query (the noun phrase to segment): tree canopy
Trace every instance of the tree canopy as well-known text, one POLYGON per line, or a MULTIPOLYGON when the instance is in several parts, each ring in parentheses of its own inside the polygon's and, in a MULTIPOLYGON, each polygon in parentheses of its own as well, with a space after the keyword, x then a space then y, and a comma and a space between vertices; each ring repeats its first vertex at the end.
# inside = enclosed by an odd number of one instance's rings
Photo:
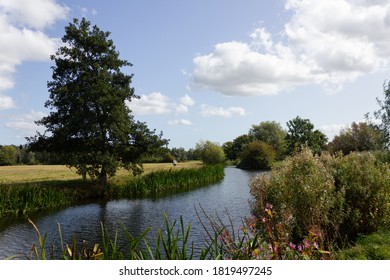
POLYGON ((295 118, 287 122, 288 132, 286 138, 287 152, 292 155, 296 149, 300 149, 302 145, 306 145, 315 153, 320 153, 323 149, 327 141, 327 137, 323 133, 318 130, 314 130, 314 126, 309 119, 303 119, 298 116, 295 118))
POLYGON ((84 18, 80 21, 76 19, 65 28, 65 34, 62 39, 63 44, 51 58, 54 62, 52 78, 47 84, 50 95, 44 106, 52 110, 50 114, 36 123, 45 127, 46 131, 28 139, 31 149, 41 151, 51 151, 63 155, 68 166, 77 168, 80 174, 87 174, 96 179, 100 186, 107 192, 107 176, 113 176, 120 166, 138 172, 137 164, 143 155, 167 144, 167 140, 162 139, 162 134, 156 135, 154 130, 149 130, 145 123, 135 121, 126 103, 137 97, 131 84, 133 75, 125 74, 122 70, 133 65, 127 61, 120 59, 109 32, 103 32, 96 26, 91 27, 91 23, 84 18))
POLYGON ((370 151, 381 150, 384 146, 384 138, 382 132, 373 125, 363 122, 357 123, 353 122, 350 127, 341 130, 339 134, 335 136, 333 140, 329 144, 330 148, 333 152, 342 151, 344 155, 346 155, 354 151, 370 151))
POLYGON ((206 140, 208 141, 201 141, 196 144, 196 148, 195 149, 199 152, 201 160, 202 160, 204 164, 216 164, 223 163, 226 159, 224 151, 219 145, 219 144, 206 140))

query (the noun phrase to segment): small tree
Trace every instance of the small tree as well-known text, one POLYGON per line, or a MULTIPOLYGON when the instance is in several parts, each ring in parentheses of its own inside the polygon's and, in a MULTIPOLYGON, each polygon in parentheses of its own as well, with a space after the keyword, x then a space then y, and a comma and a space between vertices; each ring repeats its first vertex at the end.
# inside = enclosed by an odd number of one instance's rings
POLYGON ((259 141, 255 141, 257 142, 252 142, 247 145, 242 154, 240 163, 239 163, 238 167, 243 169, 262 170, 266 170, 270 169, 272 164, 275 160, 276 156, 276 153, 272 146, 266 143, 259 141))
POLYGON ((18 157, 18 150, 15 146, 7 145, 5 146, 0 146, 0 166, 3 165, 3 166, 14 165, 17 163, 18 157))
POLYGON ((132 65, 125 60, 120 59, 113 42, 109 37, 110 33, 101 31, 97 26, 92 26, 84 17, 80 22, 76 19, 65 28, 65 34, 62 38, 63 44, 51 58, 54 62, 52 80, 47 83, 51 98, 44 105, 52 110, 50 114, 36 123, 46 127, 45 133, 28 139, 33 150, 53 152, 63 156, 68 166, 77 168, 78 172, 84 176, 88 174, 97 181, 105 195, 109 193, 107 177, 115 175, 117 168, 122 167, 138 172, 137 163, 146 153, 167 143, 161 136, 148 129, 145 123, 135 122, 126 103, 137 97, 131 85, 132 75, 127 75, 122 72, 123 68, 132 65))
POLYGON ((264 142, 272 146, 276 152, 279 159, 282 159, 285 152, 285 139, 287 132, 282 128, 280 124, 274 121, 266 121, 261 123, 258 125, 252 125, 252 127, 249 131, 248 135, 253 137, 255 140, 264 142))
POLYGON ((287 152, 291 155, 298 149, 299 149, 303 146, 307 146, 315 153, 320 153, 323 149, 327 141, 327 137, 323 133, 318 130, 314 130, 314 126, 309 119, 303 119, 298 116, 295 118, 287 122, 288 132, 286 136, 286 146, 287 152))
POLYGON ((225 154, 222 148, 216 143, 214 143, 210 141, 200 141, 200 142, 196 144, 196 150, 198 150, 200 154, 201 160, 202 160, 204 164, 216 164, 223 163, 225 160, 225 154))

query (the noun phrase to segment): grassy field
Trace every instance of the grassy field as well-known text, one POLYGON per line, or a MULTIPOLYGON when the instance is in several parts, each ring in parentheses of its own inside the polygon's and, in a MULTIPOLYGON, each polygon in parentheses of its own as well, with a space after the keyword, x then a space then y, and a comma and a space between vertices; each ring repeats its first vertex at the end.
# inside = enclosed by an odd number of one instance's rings
MULTIPOLYGON (((22 166, 0 166, 0 184, 13 184, 37 182, 54 181, 69 181, 82 179, 77 173, 75 169, 70 169, 63 165, 24 165, 22 166)), ((145 174, 155 171, 172 169, 173 167, 172 163, 152 163, 143 165, 145 174)), ((118 171, 116 176, 110 179, 111 182, 116 183, 121 183, 132 177, 131 172, 122 169, 118 171)), ((199 161, 189 161, 188 162, 178 163, 175 169, 202 167, 202 163, 199 161)))

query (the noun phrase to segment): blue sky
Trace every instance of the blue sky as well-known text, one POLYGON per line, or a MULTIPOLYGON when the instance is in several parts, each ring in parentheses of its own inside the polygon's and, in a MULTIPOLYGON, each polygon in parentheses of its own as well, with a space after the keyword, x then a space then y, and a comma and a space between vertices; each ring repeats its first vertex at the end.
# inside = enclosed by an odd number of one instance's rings
POLYGON ((331 139, 342 127, 364 119, 364 114, 378 109, 375 98, 383 96, 383 83, 389 78, 390 36, 390 3, 385 0, 330 0, 326 1, 304 0, 200 0, 194 1, 172 0, 160 1, 144 0, 84 1, 62 0, 0 0, 0 144, 25 144, 25 136, 33 136, 37 130, 43 131, 33 123, 49 113, 43 105, 48 98, 46 83, 51 77, 51 62, 49 58, 58 47, 66 25, 74 18, 85 17, 104 31, 110 31, 120 56, 134 65, 125 72, 134 73, 133 86, 141 99, 128 104, 137 120, 148 122, 148 127, 164 132, 164 137, 170 139, 170 147, 192 148, 201 140, 210 140, 221 144, 247 132, 252 125, 265 121, 276 121, 286 128, 286 122, 297 116, 308 119, 331 139))

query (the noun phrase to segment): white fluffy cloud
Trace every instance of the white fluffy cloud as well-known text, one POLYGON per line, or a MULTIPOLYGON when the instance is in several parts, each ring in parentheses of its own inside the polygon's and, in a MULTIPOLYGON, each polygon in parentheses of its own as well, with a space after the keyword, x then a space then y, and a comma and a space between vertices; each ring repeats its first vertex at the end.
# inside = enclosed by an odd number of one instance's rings
POLYGON ((209 117, 214 116, 228 118, 235 116, 245 116, 246 112, 244 108, 240 107, 229 107, 227 108, 210 106, 205 104, 200 105, 201 110, 200 114, 204 117, 209 117))
POLYGON ((195 66, 192 76, 192 88, 200 87, 210 89, 226 95, 258 95, 275 94, 286 89, 305 84, 318 84, 329 90, 339 90, 345 82, 351 81, 363 75, 377 71, 388 65, 390 52, 390 1, 346 0, 329 0, 325 1, 307 0, 288 0, 285 5, 286 9, 292 12, 290 20, 285 24, 282 37, 275 38, 264 28, 258 28, 250 36, 251 42, 227 42, 216 44, 212 53, 196 56, 193 61, 195 66))
POLYGON ((181 114, 188 112, 188 107, 193 106, 195 103, 191 97, 187 95, 183 96, 178 104, 170 100, 168 96, 164 95, 160 92, 154 92, 147 95, 144 94, 140 96, 140 99, 134 99, 129 103, 127 103, 128 106, 132 111, 135 115, 156 115, 172 113, 181 114))
POLYGON ((154 92, 148 95, 141 94, 140 99, 133 99, 130 104, 129 102, 127 106, 131 109, 134 114, 139 115, 155 115, 169 113, 171 112, 170 104, 169 102, 169 98, 159 92, 154 92))
POLYGON ((15 107, 11 97, 4 95, 3 91, 13 88, 14 84, 13 75, 16 69, 16 66, 27 60, 34 61, 49 60, 50 55, 54 53, 59 43, 59 39, 49 37, 43 32, 44 28, 51 26, 58 20, 66 18, 67 13, 69 9, 66 7, 56 3, 55 0, 35 0, 31 1, 17 0, 0 0, 0 98, 0 109, 7 109, 15 107))
POLYGON ((168 122, 168 124, 173 126, 182 125, 188 126, 192 125, 191 121, 184 119, 180 119, 176 120, 172 120, 168 122))

